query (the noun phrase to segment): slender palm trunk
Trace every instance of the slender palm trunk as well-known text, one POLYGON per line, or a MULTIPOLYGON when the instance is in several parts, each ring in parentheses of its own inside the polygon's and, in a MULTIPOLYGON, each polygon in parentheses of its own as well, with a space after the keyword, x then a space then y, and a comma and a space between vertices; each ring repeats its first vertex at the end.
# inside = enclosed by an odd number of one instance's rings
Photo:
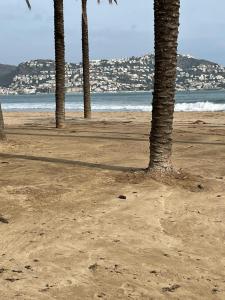
POLYGON ((64 19, 63 4, 63 0, 54 0, 54 15, 55 37, 55 58, 56 80, 56 94, 55 92, 56 100, 56 128, 63 128, 65 125, 65 53, 64 30, 64 19))
POLYGON ((162 172, 170 172, 172 169, 171 157, 172 153, 172 141, 173 121, 173 117, 175 101, 176 74, 177 60, 177 46, 179 23, 179 16, 180 0, 154 0, 155 24, 155 74, 153 98, 152 125, 150 140, 150 158, 149 171, 156 170, 162 172))
POLYGON ((84 118, 91 118, 91 100, 90 81, 90 71, 89 50, 89 44, 88 27, 87 6, 87 0, 82 0, 82 45, 83 65, 83 86, 84 106, 84 118))
POLYGON ((6 139, 5 133, 4 130, 4 122, 3 115, 1 107, 1 102, 0 104, 0 141, 2 141, 6 139))

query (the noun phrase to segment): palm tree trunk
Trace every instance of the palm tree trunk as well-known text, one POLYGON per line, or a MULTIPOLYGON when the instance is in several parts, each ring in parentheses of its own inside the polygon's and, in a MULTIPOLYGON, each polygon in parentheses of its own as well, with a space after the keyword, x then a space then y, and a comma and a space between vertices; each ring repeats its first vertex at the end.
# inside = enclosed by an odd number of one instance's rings
POLYGON ((55 58, 56 80, 56 90, 55 94, 56 98, 56 128, 63 128, 65 125, 65 53, 64 30, 64 19, 63 4, 63 0, 54 0, 54 15, 55 37, 55 58))
POLYGON ((82 45, 83 65, 83 86, 84 106, 84 118, 91 118, 91 101, 90 82, 90 71, 89 50, 89 46, 88 27, 87 6, 87 0, 82 0, 82 45))
POLYGON ((170 172, 172 169, 171 154, 172 156, 172 141, 173 121, 173 117, 175 102, 176 74, 177 60, 177 53, 179 21, 179 16, 180 0, 155 0, 154 4, 155 22, 155 74, 153 98, 152 125, 150 137, 150 161, 148 170, 151 171, 170 172))
POLYGON ((1 106, 1 102, 0 105, 0 141, 2 141, 6 139, 6 137, 4 131, 4 122, 1 106))

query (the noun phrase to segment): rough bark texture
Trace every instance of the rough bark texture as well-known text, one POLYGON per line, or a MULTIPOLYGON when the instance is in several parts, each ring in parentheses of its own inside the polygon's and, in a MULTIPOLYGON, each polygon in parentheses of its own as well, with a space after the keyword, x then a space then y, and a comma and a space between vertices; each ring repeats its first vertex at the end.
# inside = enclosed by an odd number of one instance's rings
POLYGON ((65 124, 65 53, 64 30, 64 25, 63 4, 63 0, 54 0, 54 14, 55 36, 55 57, 56 79, 56 95, 55 93, 56 99, 56 128, 63 128, 65 124))
POLYGON ((0 105, 0 141, 2 141, 6 139, 6 137, 4 131, 4 122, 1 106, 1 102, 0 105))
POLYGON ((176 73, 177 59, 177 46, 179 23, 179 16, 180 0, 154 0, 155 24, 155 74, 153 98, 152 127, 150 137, 150 160, 149 169, 150 171, 157 170, 161 172, 167 172, 172 170, 171 156, 172 152, 172 141, 173 119, 175 100, 176 73))
POLYGON ((82 45, 83 65, 83 87, 84 107, 84 118, 91 118, 91 100, 90 81, 90 71, 89 50, 89 46, 88 27, 87 6, 87 0, 82 0, 82 45))

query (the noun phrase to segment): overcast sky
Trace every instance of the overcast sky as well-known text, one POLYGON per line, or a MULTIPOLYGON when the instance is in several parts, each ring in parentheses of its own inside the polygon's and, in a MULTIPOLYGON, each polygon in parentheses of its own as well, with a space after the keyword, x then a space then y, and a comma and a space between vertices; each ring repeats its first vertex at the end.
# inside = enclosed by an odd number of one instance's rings
MULTIPOLYGON (((106 0, 102 0, 102 5, 97 5, 97 0, 89 0, 90 51, 91 58, 101 58, 126 57, 134 55, 141 55, 153 52, 153 0, 118 0, 119 5, 108 5, 106 0)), ((30 0, 32 4, 32 12, 28 11, 25 4, 25 0, 0 0, 0 63, 17 64, 27 60, 39 58, 54 58, 53 23, 53 0, 30 0)), ((225 65, 225 19, 224 15, 225 7, 225 0, 181 0, 181 22, 179 42, 179 52, 185 54, 190 54, 198 58, 205 58, 225 65)), ((81 39, 80 0, 64 0, 65 10, 66 60, 72 62, 79 62, 81 59, 81 39)))

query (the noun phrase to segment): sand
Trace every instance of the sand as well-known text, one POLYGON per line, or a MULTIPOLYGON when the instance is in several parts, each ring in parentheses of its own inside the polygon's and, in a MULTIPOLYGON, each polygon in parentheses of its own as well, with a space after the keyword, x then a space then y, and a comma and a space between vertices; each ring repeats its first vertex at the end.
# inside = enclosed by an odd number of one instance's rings
POLYGON ((183 179, 173 179, 163 183, 144 176, 140 171, 148 165, 149 150, 148 137, 150 123, 148 113, 95 113, 92 121, 83 121, 81 114, 68 113, 67 128, 60 130, 54 129, 53 115, 49 113, 5 113, 8 141, 0 146, 0 299, 8 300, 21 299, 49 300, 122 299, 225 299, 225 122, 225 113, 175 113, 173 161, 177 169, 182 168, 188 175, 183 179))

